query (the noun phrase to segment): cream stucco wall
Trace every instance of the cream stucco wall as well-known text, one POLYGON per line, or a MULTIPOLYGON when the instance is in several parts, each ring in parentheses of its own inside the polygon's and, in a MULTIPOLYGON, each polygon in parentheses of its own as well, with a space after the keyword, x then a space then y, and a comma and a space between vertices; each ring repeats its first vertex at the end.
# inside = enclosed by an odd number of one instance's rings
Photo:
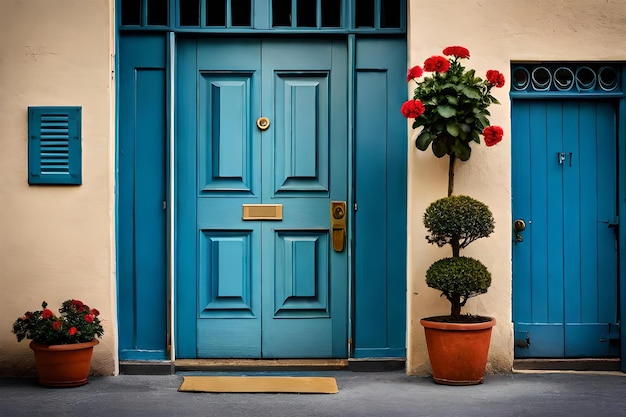
MULTIPOLYGON (((474 146, 471 161, 458 163, 455 178, 455 194, 468 194, 488 204, 494 213, 497 228, 492 236, 473 243, 462 253, 482 260, 492 273, 493 281, 488 293, 472 299, 465 308, 466 313, 496 316, 497 324, 493 333, 487 372, 510 372, 513 360, 511 244, 511 192, 510 101, 508 97, 511 62, 545 60, 626 61, 626 0, 489 0, 445 0, 439 1, 409 0, 409 66, 421 64, 432 55, 439 55, 444 47, 451 45, 463 45, 471 51, 469 65, 483 75, 489 69, 499 69, 507 78, 507 86, 493 91, 502 104, 491 108, 491 123, 502 126, 505 132, 505 139, 495 147, 474 146)), ((448 301, 439 298, 439 293, 425 285, 423 276, 432 262, 449 254, 449 249, 427 244, 421 215, 430 202, 446 195, 447 159, 436 159, 431 151, 419 153, 413 145, 414 132, 409 129, 408 275, 408 343, 407 372, 413 374, 427 374, 430 370, 420 318, 431 315, 446 314, 449 310, 448 301)))
POLYGON ((114 49, 112 20, 113 0, 0 0, 0 124, 2 131, 0 138, 2 177, 0 195, 0 375, 23 375, 32 373, 34 364, 27 340, 18 344, 11 330, 13 321, 27 310, 36 310, 44 299, 55 309, 67 298, 77 298, 100 310, 106 335, 95 349, 92 371, 102 374, 113 374, 116 369, 114 286, 114 219, 113 178, 114 154, 112 55, 114 49), (27 106, 62 105, 82 106, 83 186, 29 186, 27 180, 27 106))

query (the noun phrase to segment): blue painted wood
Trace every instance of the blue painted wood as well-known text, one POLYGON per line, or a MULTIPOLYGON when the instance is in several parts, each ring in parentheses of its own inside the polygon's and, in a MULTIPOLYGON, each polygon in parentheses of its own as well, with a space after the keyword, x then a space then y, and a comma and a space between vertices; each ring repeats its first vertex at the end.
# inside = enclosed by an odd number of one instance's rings
MULTIPOLYGON (((340 14, 337 24, 322 26, 323 18, 322 1, 318 0, 314 4, 316 17, 314 25, 298 26, 298 7, 306 7, 312 2, 283 2, 277 3, 278 7, 289 8, 290 24, 283 26, 272 25, 272 16, 274 5, 271 0, 256 0, 251 2, 251 25, 245 26, 232 25, 232 5, 228 0, 222 9, 226 12, 223 26, 207 26, 207 10, 212 8, 211 0, 200 0, 198 10, 198 24, 194 26, 180 26, 179 4, 187 0, 171 0, 169 4, 169 18, 165 25, 150 24, 148 20, 150 2, 143 1, 138 21, 124 25, 121 11, 123 2, 137 0, 117 0, 117 19, 120 31, 130 30, 135 31, 142 31, 167 30, 179 32, 212 33, 281 33, 285 34, 297 32, 301 33, 339 33, 343 34, 352 33, 402 34, 406 32, 406 15, 407 7, 406 0, 387 1, 381 0, 375 0, 371 2, 357 2, 356 6, 351 0, 336 0, 331 3, 339 3, 340 14), (359 7, 367 10, 360 12, 366 15, 371 14, 372 18, 371 24, 356 25, 356 14, 359 7)), ((329 1, 324 7, 331 6, 329 1)))
MULTIPOLYGON (((618 181, 620 185, 626 184, 626 154, 624 145, 626 142, 626 129, 618 129, 617 139, 618 181)), ((626 268, 619 268, 619 304, 620 308, 619 323, 626 323, 626 307, 626 268)), ((620 265, 626 265, 626 245, 621 242, 626 242, 626 227, 618 226, 618 251, 618 260, 620 265)), ((625 187, 619 185, 618 190, 618 203, 617 205, 618 213, 626 213, 626 197, 624 194, 625 187)), ((621 98, 618 103, 618 120, 622 121, 626 120, 626 98, 621 98)), ((626 343, 619 343, 618 353, 621 358, 626 358, 626 343)), ((626 326, 621 324, 619 333, 622 340, 626 340, 626 326)), ((626 66, 622 66, 621 73, 621 80, 626 79, 626 66)), ((621 360, 621 370, 626 373, 626 359, 621 360)))
POLYGON ((197 46, 194 41, 181 41, 178 55, 179 101, 182 112, 178 121, 179 157, 177 165, 180 208, 178 217, 179 233, 185 240, 178 239, 178 357, 345 357, 347 353, 347 254, 332 252, 329 235, 329 200, 346 200, 346 50, 342 42, 305 42, 244 40, 199 40, 197 46), (283 221, 242 221, 242 204, 283 204, 283 221), (269 116, 270 128, 263 132, 256 128, 256 117, 269 116), (330 111, 331 104, 340 110, 330 111))
POLYGON ((196 338, 197 298, 196 292, 197 278, 197 247, 199 236, 195 223, 196 215, 196 200, 190 196, 197 196, 196 143, 197 108, 196 100, 197 82, 196 42, 192 40, 185 40, 177 43, 176 68, 176 121, 175 174, 176 185, 175 189, 176 209, 176 237, 175 242, 176 276, 175 286, 176 324, 176 357, 181 358, 195 358, 197 354, 196 338))
POLYGON ((614 230, 608 225, 617 221, 616 202, 616 110, 612 102, 595 100, 515 101, 513 107, 513 217, 525 219, 530 226, 522 234, 524 241, 513 244, 514 315, 517 357, 588 357, 617 355, 616 344, 609 341, 604 337, 611 332, 610 323, 617 323, 617 250, 614 230), (531 342, 530 347, 523 347, 523 338, 527 331, 531 342), (527 149, 532 149, 527 162, 523 156, 527 149), (562 151, 564 158, 557 158, 562 151))
POLYGON ((275 248, 275 254, 263 255, 262 318, 263 358, 294 357, 347 357, 347 299, 347 249, 339 253, 332 249, 330 233, 330 201, 347 201, 347 47, 344 41, 282 41, 269 39, 262 43, 262 113, 272 121, 269 129, 262 133, 262 203, 283 204, 283 220, 279 222, 263 222, 262 227, 263 249, 275 248), (278 297, 287 282, 315 288, 314 296, 300 296, 278 297), (300 276, 297 272, 310 269, 313 264, 315 269, 300 276))
POLYGON ((141 360, 167 358, 167 324, 166 221, 166 212, 163 207, 165 197, 166 142, 165 99, 166 84, 165 77, 165 41, 162 36, 120 36, 119 103, 118 199, 117 260, 118 269, 119 339, 120 359, 141 360))
POLYGON ((82 184, 82 175, 81 124, 82 108, 73 106, 30 106, 28 110, 28 181, 30 185, 43 184, 78 185, 82 184))
POLYGON ((397 139, 405 137, 405 121, 397 108, 406 98, 406 45, 404 40, 358 39, 356 45, 355 101, 355 201, 358 206, 355 216, 355 257, 354 356, 359 358, 372 357, 405 357, 406 351, 406 186, 407 142, 397 139))

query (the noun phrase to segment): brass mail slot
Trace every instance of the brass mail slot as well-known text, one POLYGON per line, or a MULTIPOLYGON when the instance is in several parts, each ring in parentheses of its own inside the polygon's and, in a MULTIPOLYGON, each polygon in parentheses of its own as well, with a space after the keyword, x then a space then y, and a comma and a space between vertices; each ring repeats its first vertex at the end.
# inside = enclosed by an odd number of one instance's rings
POLYGON ((243 220, 282 220, 282 204, 243 204, 243 220))

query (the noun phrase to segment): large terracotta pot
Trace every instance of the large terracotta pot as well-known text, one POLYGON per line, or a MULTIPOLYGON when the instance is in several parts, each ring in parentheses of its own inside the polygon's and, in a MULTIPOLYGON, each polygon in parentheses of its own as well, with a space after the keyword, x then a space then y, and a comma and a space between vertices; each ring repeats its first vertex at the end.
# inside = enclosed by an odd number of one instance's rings
POLYGON ((451 323, 434 321, 429 318, 419 320, 424 328, 429 356, 432 368, 433 378, 436 383, 448 385, 473 385, 482 383, 487 360, 491 337, 492 329, 496 322, 492 317, 489 321, 478 323, 451 323))
POLYGON ((93 349, 99 342, 96 338, 89 342, 70 344, 45 346, 31 341, 30 346, 34 353, 39 383, 46 386, 61 387, 74 387, 86 384, 89 373, 93 349))

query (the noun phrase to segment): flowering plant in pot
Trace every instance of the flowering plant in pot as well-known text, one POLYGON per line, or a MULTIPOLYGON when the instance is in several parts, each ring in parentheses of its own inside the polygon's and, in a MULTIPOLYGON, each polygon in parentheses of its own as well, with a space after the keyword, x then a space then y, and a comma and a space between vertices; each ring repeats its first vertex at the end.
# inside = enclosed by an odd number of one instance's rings
POLYGON ((461 46, 449 46, 442 51, 445 56, 432 56, 425 60, 423 68, 417 65, 407 72, 407 82, 415 81, 414 97, 402 104, 401 113, 413 121, 413 129, 419 129, 415 142, 417 149, 424 151, 430 147, 437 158, 448 156, 448 196, 433 202, 425 211, 423 221, 428 232, 427 241, 440 247, 451 245, 452 256, 434 262, 426 272, 426 282, 429 287, 439 290, 450 303, 450 315, 424 318, 419 322, 424 326, 429 354, 435 382, 453 385, 470 385, 482 382, 487 359, 492 327, 496 324, 494 318, 461 314, 461 309, 470 298, 486 292, 491 283, 491 274, 479 260, 459 255, 460 251, 476 239, 489 236, 494 231, 494 218, 487 205, 468 196, 453 195, 455 160, 468 161, 471 156, 471 143, 481 144, 481 136, 487 146, 494 146, 503 139, 502 127, 490 125, 488 106, 499 103, 491 93, 492 87, 501 88, 504 84, 504 76, 497 70, 488 70, 484 79, 476 75, 475 70, 466 68, 462 62, 470 57, 469 50, 461 46))
POLYGON ((68 299, 62 303, 57 314, 48 308, 47 302, 43 301, 41 310, 31 311, 26 312, 14 322, 12 331, 16 336, 18 342, 27 339, 31 339, 30 348, 34 351, 39 380, 41 384, 51 386, 77 386, 86 384, 89 371, 93 348, 104 333, 99 317, 99 311, 75 299, 68 299))

